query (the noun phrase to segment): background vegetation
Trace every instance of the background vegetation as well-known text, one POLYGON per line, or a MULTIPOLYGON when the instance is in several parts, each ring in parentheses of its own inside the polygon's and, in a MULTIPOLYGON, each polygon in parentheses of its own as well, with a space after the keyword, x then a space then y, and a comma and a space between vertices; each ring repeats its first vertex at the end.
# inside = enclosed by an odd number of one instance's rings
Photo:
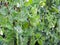
POLYGON ((60 10, 60 0, 0 0, 0 34, 2 30, 3 35, 0 35, 0 45, 60 45, 60 12, 59 14, 60 10))

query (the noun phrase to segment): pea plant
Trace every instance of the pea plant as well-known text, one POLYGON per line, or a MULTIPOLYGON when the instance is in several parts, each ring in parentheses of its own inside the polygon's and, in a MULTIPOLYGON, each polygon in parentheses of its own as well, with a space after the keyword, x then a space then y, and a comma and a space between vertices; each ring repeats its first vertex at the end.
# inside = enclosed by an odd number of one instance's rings
POLYGON ((60 12, 59 14, 60 10, 60 0, 0 0, 0 45, 60 45, 60 12))

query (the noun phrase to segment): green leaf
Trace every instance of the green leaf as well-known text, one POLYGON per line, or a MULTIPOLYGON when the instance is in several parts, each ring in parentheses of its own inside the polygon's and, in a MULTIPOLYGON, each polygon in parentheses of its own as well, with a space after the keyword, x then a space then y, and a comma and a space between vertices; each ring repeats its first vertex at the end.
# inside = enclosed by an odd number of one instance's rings
POLYGON ((26 6, 28 6, 32 4, 32 0, 26 0, 25 5, 26 6))

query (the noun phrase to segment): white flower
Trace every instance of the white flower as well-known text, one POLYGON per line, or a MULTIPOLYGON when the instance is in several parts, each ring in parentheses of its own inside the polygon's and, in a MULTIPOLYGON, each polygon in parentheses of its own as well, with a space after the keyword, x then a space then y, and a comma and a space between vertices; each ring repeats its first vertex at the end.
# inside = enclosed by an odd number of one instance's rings
POLYGON ((29 0, 26 0, 26 2, 29 2, 29 0))
POLYGON ((17 7, 20 7, 20 5, 21 4, 17 3, 17 7))
POLYGON ((53 27, 55 27, 54 24, 53 27))
POLYGON ((3 33, 4 32, 0 31, 0 35, 3 35, 3 33))
POLYGON ((40 6, 43 8, 45 6, 40 6))

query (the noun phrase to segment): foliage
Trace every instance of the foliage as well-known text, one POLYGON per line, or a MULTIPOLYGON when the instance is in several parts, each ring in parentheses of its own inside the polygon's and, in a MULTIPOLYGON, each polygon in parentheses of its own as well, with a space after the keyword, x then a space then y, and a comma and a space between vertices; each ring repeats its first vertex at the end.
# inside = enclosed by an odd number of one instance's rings
POLYGON ((59 14, 60 10, 60 0, 1 0, 0 3, 0 32, 2 30, 5 36, 5 37, 0 36, 0 45, 60 45, 60 12, 59 14))

